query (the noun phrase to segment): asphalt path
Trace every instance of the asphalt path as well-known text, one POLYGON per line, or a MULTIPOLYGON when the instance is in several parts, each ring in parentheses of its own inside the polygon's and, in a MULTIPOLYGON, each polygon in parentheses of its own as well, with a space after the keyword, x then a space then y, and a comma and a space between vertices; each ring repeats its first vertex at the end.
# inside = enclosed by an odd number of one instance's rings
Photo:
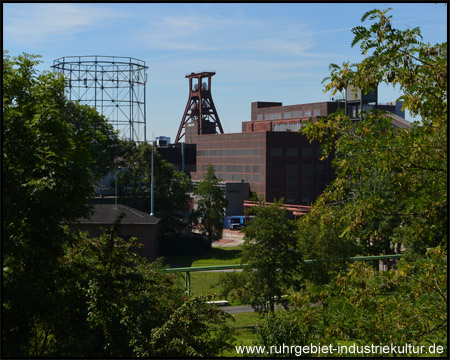
POLYGON ((226 306, 220 307, 220 309, 228 313, 232 314, 239 313, 254 312, 254 310, 252 306, 248 305, 243 305, 241 306, 226 306))
MULTIPOLYGON (((248 305, 243 305, 239 306, 220 306, 219 308, 224 311, 231 314, 239 313, 254 312, 254 310, 252 306, 248 305)), ((283 309, 284 307, 280 304, 276 304, 275 307, 277 309, 283 309)))

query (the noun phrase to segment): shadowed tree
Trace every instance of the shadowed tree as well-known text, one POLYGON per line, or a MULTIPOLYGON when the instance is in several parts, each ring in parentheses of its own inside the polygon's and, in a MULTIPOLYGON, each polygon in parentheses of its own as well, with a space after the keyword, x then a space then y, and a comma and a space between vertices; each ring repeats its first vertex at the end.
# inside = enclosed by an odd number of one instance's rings
POLYGON ((222 233, 226 204, 227 206, 227 201, 223 192, 218 186, 219 180, 216 176, 213 165, 208 164, 204 180, 199 183, 194 193, 200 197, 197 203, 197 209, 195 213, 198 220, 200 220, 204 231, 207 235, 211 246, 213 240, 219 239, 222 233))

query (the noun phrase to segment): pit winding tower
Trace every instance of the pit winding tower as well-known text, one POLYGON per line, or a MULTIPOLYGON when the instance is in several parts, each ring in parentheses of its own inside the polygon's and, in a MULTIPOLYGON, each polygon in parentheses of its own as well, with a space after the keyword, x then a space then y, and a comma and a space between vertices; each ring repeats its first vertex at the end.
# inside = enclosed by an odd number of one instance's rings
POLYGON ((186 124, 190 121, 194 121, 198 122, 198 135, 209 134, 224 133, 220 120, 211 95, 211 77, 215 75, 215 72, 206 72, 192 73, 186 76, 189 80, 189 99, 176 137, 175 144, 179 142, 184 135, 184 129, 186 124), (207 83, 202 81, 207 78, 207 83))

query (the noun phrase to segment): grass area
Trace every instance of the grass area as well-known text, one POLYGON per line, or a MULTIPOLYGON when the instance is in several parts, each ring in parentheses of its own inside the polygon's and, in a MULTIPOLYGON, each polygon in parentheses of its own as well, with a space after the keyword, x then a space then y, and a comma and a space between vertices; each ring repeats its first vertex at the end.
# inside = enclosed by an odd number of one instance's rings
MULTIPOLYGON (((222 273, 220 272, 192 272, 191 275, 191 295, 208 294, 220 294, 220 286, 218 286, 219 280, 222 273)), ((216 296, 215 299, 219 299, 216 296)))
MULTIPOLYGON (((169 256, 164 259, 164 263, 169 265, 172 267, 187 267, 208 266, 221 265, 240 264, 241 258, 242 248, 237 246, 235 247, 215 247, 206 253, 190 256, 169 256)), ((215 294, 214 300, 223 300, 223 298, 219 295, 221 290, 220 283, 220 279, 222 272, 190 272, 191 284, 191 295, 210 294, 215 294)), ((184 277, 185 273, 179 273, 179 281, 184 287, 184 277)), ((239 305, 239 302, 234 301, 230 305, 239 305)))
POLYGON ((169 265, 172 267, 184 267, 205 266, 222 265, 239 264, 241 260, 242 249, 239 245, 235 247, 214 247, 209 251, 201 254, 189 256, 168 256, 164 258, 164 263, 169 265))
MULTIPOLYGON (((241 260, 242 247, 215 247, 206 253, 194 256, 173 256, 165 258, 165 263, 173 267, 184 267, 207 266, 220 265, 239 264, 241 260)), ((223 272, 193 272, 190 274, 191 280, 191 295, 208 294, 218 294, 213 298, 216 300, 222 300, 220 293, 220 278, 223 272)), ((255 327, 259 319, 259 315, 253 312, 232 314, 236 321, 231 323, 236 330, 236 341, 235 345, 252 345, 255 333, 255 327)), ((243 356, 237 354, 234 348, 226 352, 222 356, 230 357, 243 356)), ((179 273, 180 283, 184 285, 184 273, 179 273)), ((239 302, 233 300, 230 305, 239 305, 239 302)))
MULTIPOLYGON (((236 339, 235 346, 251 346, 253 342, 255 334, 255 327, 261 317, 257 313, 253 312, 247 312, 243 313, 232 314, 236 321, 231 323, 236 330, 236 339)), ((227 357, 235 357, 242 356, 242 354, 237 354, 234 348, 231 350, 227 351, 222 354, 222 356, 227 357)))
MULTIPOLYGON (((211 300, 225 300, 221 294, 220 296, 221 290, 220 279, 223 272, 193 272, 190 274, 191 280, 191 296, 205 294, 211 294, 215 296, 211 300)), ((184 286, 185 283, 184 280, 185 273, 179 273, 178 277, 180 285, 184 286)), ((243 305, 239 300, 232 299, 234 300, 229 299, 230 305, 243 305)))

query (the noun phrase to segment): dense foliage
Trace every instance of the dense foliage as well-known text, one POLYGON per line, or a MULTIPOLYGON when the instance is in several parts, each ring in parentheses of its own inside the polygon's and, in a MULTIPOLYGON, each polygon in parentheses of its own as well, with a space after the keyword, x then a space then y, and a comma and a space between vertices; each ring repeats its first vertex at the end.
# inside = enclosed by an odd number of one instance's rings
MULTIPOLYGON (((138 245, 136 238, 125 241, 116 235, 121 218, 98 238, 89 238, 85 235, 71 232, 67 225, 79 217, 89 217, 88 199, 94 194, 94 186, 98 179, 113 168, 119 142, 111 126, 95 109, 69 102, 64 96, 64 80, 49 72, 37 74, 37 58, 26 54, 13 58, 4 53, 3 64, 3 154, 2 179, 3 183, 2 252, 2 357, 50 356, 55 357, 124 357, 175 354, 179 356, 213 356, 229 346, 233 336, 226 324, 227 315, 202 299, 186 299, 174 276, 166 273, 159 263, 148 263, 131 250, 138 245)), ((162 180, 160 186, 165 189, 165 198, 184 203, 186 194, 179 183, 173 186, 162 180)), ((149 146, 141 145, 143 156, 148 153, 149 146)))
MULTIPOLYGON (((323 144, 324 156, 335 155, 333 161, 336 177, 314 204, 310 213, 298 223, 299 243, 305 257, 318 259, 317 266, 310 266, 309 279, 321 285, 311 287, 293 297, 293 309, 286 315, 288 319, 266 322, 263 329, 269 327, 274 333, 280 333, 279 324, 297 320, 310 328, 308 341, 335 343, 339 341, 355 342, 359 345, 384 344, 443 345, 446 353, 447 323, 447 55, 447 43, 432 45, 420 42, 421 35, 418 28, 404 30, 394 29, 388 11, 372 10, 363 15, 362 21, 376 20, 368 29, 360 26, 353 29, 355 36, 352 46, 359 43, 365 59, 357 64, 344 63, 342 67, 332 64, 330 77, 326 79, 326 90, 341 91, 350 88, 359 88, 366 92, 374 89, 381 81, 396 86, 402 91, 403 106, 413 114, 421 117, 421 122, 414 122, 410 128, 399 128, 392 125, 388 114, 375 110, 364 113, 361 121, 353 122, 341 111, 311 123, 301 131, 311 140, 319 140, 323 144), (386 272, 380 272, 368 264, 361 263, 349 264, 338 259, 357 254, 390 254, 403 251, 406 257, 386 272)), ((305 338, 304 334, 297 338, 301 343, 305 338)), ((259 337, 264 341, 265 330, 259 337)))
POLYGON ((282 208, 282 200, 266 206, 263 202, 252 209, 255 216, 243 230, 245 235, 241 262, 249 265, 240 273, 231 273, 221 278, 224 297, 236 296, 232 290, 236 290, 239 300, 250 304, 260 313, 274 312, 276 304, 280 304, 284 302, 283 295, 293 289, 297 289, 300 284, 301 255, 298 249, 297 243, 296 226, 294 221, 287 218, 287 211, 282 208))
POLYGON ((54 317, 54 310, 57 306, 57 280, 61 267, 59 259, 63 254, 64 245, 71 240, 60 224, 90 214, 86 199, 93 194, 95 181, 106 172, 111 165, 118 139, 110 124, 92 108, 68 102, 64 95, 64 81, 49 72, 37 73, 36 66, 39 62, 38 57, 25 54, 12 58, 4 51, 3 60, 3 114, 2 118, 3 142, 2 172, 3 198, 2 234, 3 256, 3 271, 8 273, 3 283, 3 343, 9 354, 26 355, 38 328, 54 317))
MULTIPOLYGON (((447 356, 447 177, 447 43, 432 45, 420 42, 421 35, 418 28, 404 30, 394 29, 388 11, 372 10, 363 15, 362 21, 375 20, 368 28, 360 26, 353 29, 355 36, 352 45, 360 44, 364 60, 357 64, 344 63, 342 67, 332 64, 330 77, 324 80, 326 90, 343 91, 349 88, 359 88, 366 92, 372 90, 381 82, 397 86, 402 92, 403 107, 422 119, 408 128, 394 127, 388 114, 375 110, 364 113, 361 121, 353 122, 341 111, 311 123, 301 131, 312 141, 321 141, 324 157, 333 156, 336 178, 313 205, 311 212, 298 222, 297 232, 300 250, 304 258, 317 259, 315 263, 303 265, 303 276, 311 281, 306 288, 290 296, 291 305, 288 311, 279 311, 262 319, 256 329, 255 344, 267 346, 352 343, 358 346, 388 344, 422 346, 440 346, 445 352, 439 356, 447 356), (353 255, 390 254, 403 251, 405 257, 396 263, 389 261, 390 270, 380 272, 373 264, 361 262, 350 264, 344 259, 353 255)), ((417 356, 417 352, 406 354, 403 349, 401 356, 417 356)), ((391 356, 399 355, 392 351, 391 356)))
MULTIPOLYGON (((192 189, 190 180, 183 172, 174 170, 173 166, 162 158, 158 152, 154 151, 153 155, 154 165, 154 215, 160 218, 159 227, 159 234, 164 237, 184 230, 188 223, 183 220, 188 210, 189 193, 192 189)), ((151 203, 151 184, 152 146, 147 143, 136 143, 131 141, 122 140, 117 155, 117 183, 119 202, 123 204, 145 212, 150 213, 151 203)), ((111 186, 116 186, 113 179, 111 186)))
POLYGON ((410 128, 398 128, 390 124, 390 118, 383 113, 375 111, 365 114, 362 121, 354 123, 343 112, 338 112, 307 126, 303 131, 310 140, 322 141, 325 156, 335 152, 333 163, 337 178, 321 196, 306 219, 307 224, 317 222, 322 229, 335 225, 338 219, 339 241, 356 240, 370 253, 391 253, 403 246, 413 253, 424 254, 427 247, 447 244, 447 43, 431 45, 420 41, 421 36, 418 28, 403 30, 393 28, 388 11, 372 10, 363 15, 362 20, 377 20, 368 28, 360 26, 353 29, 355 36, 352 46, 359 43, 365 59, 357 64, 344 63, 342 67, 332 64, 330 77, 326 79, 326 90, 342 91, 348 88, 361 88, 365 92, 375 88, 381 81, 399 88, 403 93, 399 100, 403 100, 403 107, 421 118, 421 122, 414 122, 410 128))
MULTIPOLYGON (((402 345, 407 343, 417 346, 440 345, 444 347, 446 356, 447 332, 447 253, 438 247, 428 251, 426 256, 417 261, 402 260, 398 262, 397 268, 382 272, 377 271, 371 266, 362 262, 351 264, 348 271, 339 275, 328 284, 309 288, 292 296, 292 311, 281 316, 285 321, 304 323, 303 335, 297 338, 299 344, 308 344, 309 342, 332 343, 357 341, 358 346, 377 344, 389 344, 402 345)), ((275 333, 280 331, 277 327, 277 322, 273 321, 264 325, 275 333)))
POLYGON ((195 221, 200 223, 202 231, 208 236, 209 243, 212 244, 213 239, 214 240, 220 239, 224 225, 225 208, 227 204, 227 201, 225 195, 222 190, 218 187, 219 179, 216 177, 213 165, 209 164, 207 168, 204 180, 200 182, 194 192, 195 195, 199 196, 197 203, 197 208, 194 214, 195 221))

